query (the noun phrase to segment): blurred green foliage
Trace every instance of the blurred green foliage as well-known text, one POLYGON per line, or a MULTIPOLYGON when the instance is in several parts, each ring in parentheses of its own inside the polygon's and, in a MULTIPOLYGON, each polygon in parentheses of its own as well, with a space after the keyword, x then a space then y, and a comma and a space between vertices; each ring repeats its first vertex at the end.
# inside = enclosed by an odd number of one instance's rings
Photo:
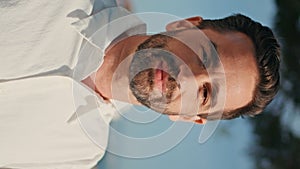
POLYGON ((282 62, 283 60, 282 69, 282 90, 287 98, 293 102, 298 107, 300 103, 300 87, 298 86, 300 81, 300 21, 300 0, 275 0, 278 9, 276 17, 276 21, 275 29, 279 36, 280 40, 282 44, 282 62))
POLYGON ((299 106, 300 108, 300 28, 300 0, 273 0, 277 6, 277 13, 275 17, 275 21, 274 30, 281 44, 282 57, 281 58, 282 62, 281 67, 281 89, 277 97, 269 107, 259 116, 251 121, 255 138, 255 141, 249 150, 255 162, 256 169, 300 169, 300 138, 295 133, 288 121, 284 120, 283 119, 287 112, 288 114, 294 116, 289 119, 295 119, 294 117, 300 115, 299 106))

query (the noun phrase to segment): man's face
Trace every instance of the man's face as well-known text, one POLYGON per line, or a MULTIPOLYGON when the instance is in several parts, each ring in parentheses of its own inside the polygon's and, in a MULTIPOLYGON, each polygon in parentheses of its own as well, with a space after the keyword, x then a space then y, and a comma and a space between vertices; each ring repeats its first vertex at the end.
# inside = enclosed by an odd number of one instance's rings
POLYGON ((140 45, 140 49, 134 57, 130 69, 132 81, 131 82, 131 89, 138 101, 156 111, 162 113, 171 115, 192 116, 199 114, 207 114, 211 112, 226 111, 233 110, 244 106, 252 100, 253 94, 258 76, 258 72, 254 56, 254 47, 250 39, 245 35, 241 33, 233 32, 220 33, 210 29, 206 29, 202 30, 208 39, 199 34, 199 30, 195 29, 186 29, 172 34, 173 37, 160 35, 153 36, 140 45), (220 63, 216 58, 218 54, 220 63), (216 49, 209 42, 213 43, 216 49), (218 103, 223 101, 223 105, 218 103))

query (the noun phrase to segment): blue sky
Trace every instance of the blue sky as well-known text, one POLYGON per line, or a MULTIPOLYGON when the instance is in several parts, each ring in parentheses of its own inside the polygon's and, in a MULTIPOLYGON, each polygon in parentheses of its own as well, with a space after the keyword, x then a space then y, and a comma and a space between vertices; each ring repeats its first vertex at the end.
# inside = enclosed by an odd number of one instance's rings
MULTIPOLYGON (((192 169, 249 169, 253 168, 253 164, 248 155, 250 152, 255 141, 251 134, 251 127, 247 121, 243 119, 237 119, 230 121, 223 121, 218 127, 216 131, 208 141, 203 144, 199 144, 198 139, 202 126, 194 126, 188 135, 179 144, 169 151, 154 157, 142 159, 134 159, 121 157, 107 152, 106 155, 97 168, 106 169, 162 169, 166 168, 179 169, 185 168, 192 169)), ((264 25, 272 27, 274 14, 276 10, 272 0, 180 0, 132 0, 135 12, 159 12, 168 13, 183 18, 193 16, 201 16, 204 18, 221 18, 236 13, 242 13, 260 22, 264 25)), ((112 123, 113 129, 124 132, 129 135, 140 136, 150 135, 169 125, 170 121, 165 117, 160 117, 153 123, 142 125, 131 123, 125 119, 121 119, 112 123)), ((120 141, 119 146, 125 146, 120 141)), ((148 115, 152 115, 153 112, 148 112, 148 115)))
POLYGON ((276 11, 275 6, 272 0, 179 0, 132 0, 134 9, 137 12, 162 12, 172 14, 180 17, 201 16, 205 18, 219 18, 227 16, 236 13, 241 13, 246 15, 250 17, 255 20, 259 21, 266 25, 270 26, 274 23, 272 21, 274 15, 276 11))

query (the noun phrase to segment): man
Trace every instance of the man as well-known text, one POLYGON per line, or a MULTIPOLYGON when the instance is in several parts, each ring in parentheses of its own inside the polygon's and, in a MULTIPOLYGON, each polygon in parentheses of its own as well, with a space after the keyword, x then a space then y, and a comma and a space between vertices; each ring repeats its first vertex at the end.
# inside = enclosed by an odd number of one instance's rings
MULTIPOLYGON (((112 90, 113 76, 119 64, 129 55, 134 54, 130 68, 130 73, 127 72, 122 75, 132 79, 130 86, 129 98, 137 98, 125 101, 135 104, 142 104, 159 112, 170 115, 170 119, 180 119, 180 116, 184 116, 184 120, 190 120, 200 123, 204 123, 207 118, 216 119, 218 116, 216 108, 210 106, 211 102, 221 93, 226 93, 224 111, 220 118, 225 119, 230 119, 245 115, 253 116, 261 112, 274 97, 279 87, 279 46, 271 30, 245 16, 239 14, 218 20, 204 20, 200 17, 196 17, 190 18, 185 21, 178 21, 167 25, 167 34, 176 33, 171 37, 166 35, 138 36, 133 36, 118 43, 107 52, 102 67, 98 70, 95 78, 94 89, 105 98, 112 99, 112 90), (166 70, 157 63, 153 65, 147 70, 143 70, 136 67, 146 67, 146 65, 156 61, 154 55, 160 55, 160 53, 155 53, 155 49, 165 50, 170 52, 184 61, 188 66, 197 80, 197 89, 195 93, 200 92, 203 96, 199 102, 204 109, 200 110, 193 116, 179 113, 182 108, 177 106, 182 101, 180 98, 179 83, 177 79, 180 72, 180 63, 174 67, 174 62, 169 62, 161 56, 158 56, 165 65, 166 70), (194 39, 197 32, 200 28, 213 44, 217 51, 224 69, 226 85, 225 90, 213 95, 213 90, 210 78, 214 78, 211 73, 208 79, 208 75, 203 69, 203 64, 198 65, 194 64, 197 57, 201 57, 188 48, 177 39, 181 37, 194 39), (150 95, 158 87, 162 96, 156 100, 151 100, 150 95), (160 103, 164 101, 168 103, 162 108, 158 108, 160 103), (103 77, 107 79, 106 83, 100 82, 103 77), (171 77, 173 71, 178 72, 171 77), (139 52, 142 50, 149 50, 145 52, 139 52), (122 51, 121 56, 118 51, 122 51), (164 85, 164 90, 160 87, 164 85), (195 25, 198 29, 194 29, 195 25)), ((128 84, 124 83, 120 87, 124 86, 125 92, 128 84)), ((121 92, 120 96, 127 93, 121 92)), ((161 51, 161 55, 165 54, 161 51)))
POLYGON ((114 99, 128 102, 134 104, 143 104, 159 112, 170 115, 171 119, 175 120, 179 119, 202 123, 209 119, 216 119, 220 117, 228 119, 243 115, 256 115, 271 101, 278 89, 279 77, 278 71, 279 63, 279 46, 270 29, 266 28, 244 16, 238 15, 216 21, 204 20, 200 17, 189 18, 185 21, 173 22, 166 26, 167 32, 160 35, 149 36, 132 33, 143 28, 143 24, 134 17, 129 17, 123 25, 121 31, 113 32, 108 29, 103 29, 107 23, 128 15, 123 9, 110 9, 116 5, 111 1, 101 1, 102 8, 92 9, 91 2, 74 1, 70 2, 41 2, 34 5, 29 1, 5 5, 3 14, 16 16, 16 25, 3 19, 5 24, 2 44, 3 58, 1 76, 1 120, 0 127, 2 156, 0 156, 0 167, 19 168, 92 168, 102 157, 107 144, 108 129, 107 125, 116 111, 110 101, 114 99), (198 35, 202 40, 206 35, 213 45, 207 45, 206 54, 215 49, 219 56, 225 74, 220 70, 209 73, 210 57, 214 55, 207 55, 208 63, 205 63, 205 58, 191 49, 196 49, 200 46, 204 47, 207 42, 195 41, 188 46, 184 42, 188 43, 200 32, 195 26, 205 33, 198 35), (82 126, 86 133, 93 138, 98 138, 101 143, 102 147, 96 145, 82 132, 81 126, 87 122, 92 127, 82 126), (220 84, 219 90, 215 90, 215 85, 212 81, 219 74, 226 82, 226 86, 220 84), (139 66, 146 56, 156 64, 149 65, 149 69, 143 70, 139 66), (95 40, 93 36, 99 29, 108 31, 105 38, 95 40), (38 16, 30 16, 32 8, 37 10, 46 5, 49 11, 40 11, 38 16), (220 106, 215 107, 214 101, 224 97, 224 114, 220 106), (23 19, 14 7, 22 8, 22 15, 32 17, 29 21, 23 19), (99 96, 97 101, 90 99, 93 94, 89 88, 94 90, 99 96), (76 27, 77 31, 67 25, 66 21, 76 27), (127 68, 125 72, 119 71, 124 69, 123 65, 127 68), (72 100, 76 96, 74 108, 72 100), (76 113, 81 122, 76 121, 76 113), (114 87, 121 87, 116 92, 114 87), (101 117, 92 116, 99 113, 101 117), (21 28, 15 28, 19 23, 21 28), (99 109, 92 107, 100 105, 99 109), (129 87, 132 91, 128 92, 129 87))

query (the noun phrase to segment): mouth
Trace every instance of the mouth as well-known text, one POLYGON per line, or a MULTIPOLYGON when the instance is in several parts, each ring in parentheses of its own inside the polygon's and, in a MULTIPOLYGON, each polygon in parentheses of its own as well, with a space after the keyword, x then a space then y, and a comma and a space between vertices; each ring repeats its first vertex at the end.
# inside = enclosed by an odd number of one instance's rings
POLYGON ((166 93, 168 80, 169 76, 169 74, 163 70, 168 70, 165 68, 167 68, 165 64, 162 62, 158 65, 157 69, 153 70, 155 71, 154 82, 154 87, 160 91, 162 93, 166 93))

